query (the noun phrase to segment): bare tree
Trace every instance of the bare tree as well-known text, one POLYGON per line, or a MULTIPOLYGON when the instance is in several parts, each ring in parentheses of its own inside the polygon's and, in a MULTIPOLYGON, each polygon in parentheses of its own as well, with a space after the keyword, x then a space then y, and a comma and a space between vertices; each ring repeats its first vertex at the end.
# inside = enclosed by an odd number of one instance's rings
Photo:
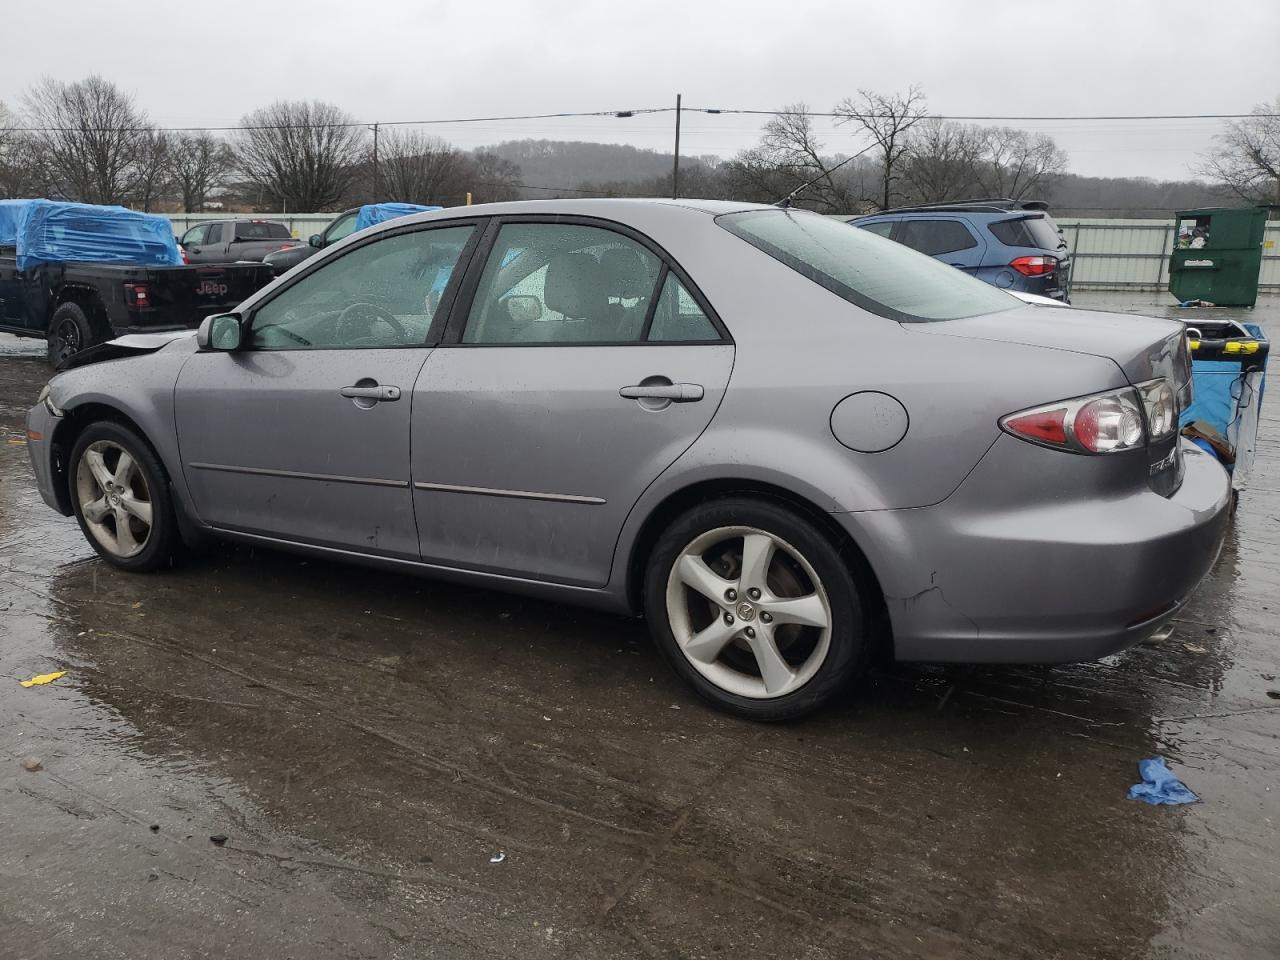
POLYGON ((150 212, 158 203, 167 198, 172 182, 170 162, 173 143, 171 135, 163 131, 151 130, 139 138, 136 158, 136 177, 130 200, 133 205, 140 207, 145 212, 150 212))
POLYGON ((912 85, 905 96, 898 94, 887 95, 860 89, 857 99, 847 98, 835 107, 834 112, 841 116, 838 122, 857 124, 869 135, 878 151, 880 170, 878 196, 869 199, 883 209, 891 207, 895 198, 904 196, 896 187, 899 163, 907 150, 907 132, 925 118, 926 97, 917 85, 912 85))
POLYGON ((983 160, 978 169, 978 186, 988 195, 1019 200, 1046 189, 1053 178, 1065 172, 1067 164, 1067 154, 1058 148, 1052 137, 1008 127, 991 127, 983 130, 984 141, 983 160))
POLYGON ((30 134, 22 127, 18 116, 0 102, 0 199, 10 199, 37 196, 44 192, 43 164, 39 160, 39 154, 32 144, 30 134))
POLYGON ((1228 123, 1224 132, 1217 137, 1217 148, 1195 168, 1195 172, 1208 176, 1220 182, 1237 197, 1251 204, 1280 204, 1280 95, 1273 103, 1256 105, 1249 118, 1228 123))
POLYGON ((135 105, 134 98, 97 75, 69 85, 46 77, 30 89, 25 98, 32 140, 47 164, 55 192, 67 198, 96 203, 128 203, 137 188, 140 174, 138 161, 151 131, 147 115, 135 105))
POLYGON ((465 188, 460 187, 459 180, 464 165, 462 153, 442 139, 416 131, 393 130, 382 136, 380 145, 379 176, 384 194, 400 201, 427 204, 457 197, 465 188))
POLYGON ((901 174, 913 201, 923 203, 945 202, 962 199, 971 194, 978 181, 978 169, 985 145, 981 129, 933 117, 914 126, 907 136, 905 152, 900 160, 901 174))
POLYGON ((461 181, 462 190, 471 190, 473 202, 494 202, 519 199, 521 168, 515 162, 507 160, 490 151, 477 148, 467 157, 461 181))
POLYGON ((365 130, 340 108, 320 101, 279 101, 244 116, 235 141, 236 160, 246 180, 258 187, 270 201, 292 211, 317 211, 333 207, 349 195, 361 171, 360 165, 364 155, 365 130))
POLYGON ((184 212, 198 212, 202 210, 211 193, 223 184, 232 167, 232 154, 226 143, 206 131, 197 135, 181 134, 176 137, 170 147, 168 158, 168 172, 175 188, 180 194, 184 212))

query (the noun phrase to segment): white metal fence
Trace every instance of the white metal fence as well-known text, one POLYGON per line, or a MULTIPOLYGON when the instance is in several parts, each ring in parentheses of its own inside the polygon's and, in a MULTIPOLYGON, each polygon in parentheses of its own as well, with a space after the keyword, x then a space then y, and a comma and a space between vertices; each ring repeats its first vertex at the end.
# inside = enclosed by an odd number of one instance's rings
MULTIPOLYGON (((1168 282, 1168 263, 1174 236, 1175 220, 1123 219, 1071 219, 1059 221, 1073 258, 1072 285, 1080 287, 1107 289, 1164 290, 1168 282)), ((1280 221, 1269 221, 1266 226, 1260 284, 1262 290, 1280 291, 1280 221)), ((335 215, 326 213, 258 214, 253 216, 285 223, 296 238, 303 239, 321 232, 335 215)), ((180 235, 198 222, 246 215, 208 213, 204 214, 168 214, 176 234, 180 235)))
MULTIPOLYGON (((1064 233, 1073 258, 1072 286, 1096 288, 1164 290, 1168 283, 1168 264, 1174 238, 1175 220, 1101 219, 1065 219, 1057 221, 1064 233)), ((1269 221, 1266 225, 1259 289, 1280 291, 1280 221, 1269 221)))

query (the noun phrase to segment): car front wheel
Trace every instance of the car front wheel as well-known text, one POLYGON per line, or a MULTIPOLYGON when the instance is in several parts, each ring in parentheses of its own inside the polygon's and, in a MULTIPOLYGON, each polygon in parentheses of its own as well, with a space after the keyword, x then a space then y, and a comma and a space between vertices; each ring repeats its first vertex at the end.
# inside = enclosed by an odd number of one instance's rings
POLYGON ((91 424, 80 434, 72 449, 68 479, 74 512, 84 534, 94 549, 114 566, 134 572, 148 572, 172 563, 179 540, 167 475, 151 448, 129 428, 110 421, 91 424))
POLYGON ((753 720, 785 720, 802 716, 828 703, 865 667, 871 647, 863 603, 853 568, 835 545, 809 521, 786 507, 762 500, 738 498, 699 505, 678 518, 662 534, 650 556, 645 582, 645 612, 657 643, 677 671, 705 698, 720 708, 753 720))

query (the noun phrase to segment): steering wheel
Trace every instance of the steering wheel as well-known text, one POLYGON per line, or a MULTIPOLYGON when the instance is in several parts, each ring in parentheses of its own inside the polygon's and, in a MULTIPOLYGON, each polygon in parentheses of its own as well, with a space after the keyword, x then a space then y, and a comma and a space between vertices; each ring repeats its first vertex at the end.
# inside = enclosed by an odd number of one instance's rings
POLYGON ((400 344, 409 342, 409 335, 398 319, 383 308, 368 302, 357 302, 349 305, 340 313, 335 323, 335 337, 339 343, 353 344, 358 341, 371 339, 369 332, 374 322, 379 321, 391 327, 400 344), (363 322, 363 330, 359 331, 353 328, 357 322, 363 322))

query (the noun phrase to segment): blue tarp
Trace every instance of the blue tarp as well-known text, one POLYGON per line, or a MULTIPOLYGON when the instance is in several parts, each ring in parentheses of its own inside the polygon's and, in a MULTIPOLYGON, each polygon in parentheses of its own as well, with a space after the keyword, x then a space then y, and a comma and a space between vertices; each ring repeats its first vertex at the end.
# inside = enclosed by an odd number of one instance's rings
POLYGON ((416 213, 444 209, 440 206, 427 206, 415 204, 398 202, 386 202, 388 203, 370 204, 364 205, 359 208, 353 232, 358 231, 377 224, 416 213))
POLYGON ((0 200, 0 246, 15 246, 19 221, 26 207, 34 201, 23 199, 15 199, 13 200, 0 200))
POLYGON ((1240 361, 1206 360, 1193 360, 1192 369, 1194 392, 1193 402, 1181 414, 1180 423, 1184 426, 1195 421, 1204 421, 1215 427, 1225 438, 1229 426, 1235 418, 1242 377, 1240 361))
POLYGON ((34 200, 28 201, 19 219, 17 235, 17 264, 21 271, 42 262, 96 262, 147 265, 182 265, 183 260, 169 221, 164 217, 136 212, 122 207, 34 200))

